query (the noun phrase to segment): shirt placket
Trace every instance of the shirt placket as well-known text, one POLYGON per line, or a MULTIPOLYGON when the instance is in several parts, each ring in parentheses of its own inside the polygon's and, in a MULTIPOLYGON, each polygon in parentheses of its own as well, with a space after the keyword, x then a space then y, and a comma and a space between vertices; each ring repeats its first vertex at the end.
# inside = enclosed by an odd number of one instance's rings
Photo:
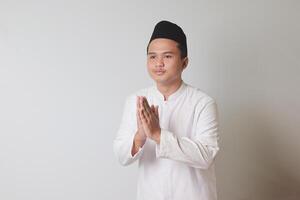
MULTIPOLYGON (((161 116, 162 115, 160 119, 161 121, 161 128, 167 130, 169 130, 170 120, 170 112, 171 106, 169 101, 163 101, 161 107, 162 105, 161 114, 162 112, 161 116)), ((167 200, 172 200, 172 185, 170 178, 167 178, 167 181, 165 183, 166 185, 165 190, 165 194, 164 199, 167 200)), ((170 170, 168 170, 165 175, 168 177, 170 176, 170 170)))

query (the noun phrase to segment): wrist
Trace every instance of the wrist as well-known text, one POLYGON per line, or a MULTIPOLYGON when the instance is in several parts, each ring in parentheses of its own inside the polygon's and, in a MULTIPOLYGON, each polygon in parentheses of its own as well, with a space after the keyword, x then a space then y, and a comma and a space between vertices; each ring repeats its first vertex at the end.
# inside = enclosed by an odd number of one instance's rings
POLYGON ((133 144, 131 152, 132 156, 134 156, 145 143, 146 141, 146 139, 145 139, 138 134, 136 133, 134 137, 133 144))
POLYGON ((135 134, 135 140, 141 141, 145 141, 146 140, 146 136, 141 134, 138 132, 135 134))
POLYGON ((136 144, 141 144, 141 146, 145 143, 146 139, 146 137, 142 135, 137 132, 135 135, 134 140, 136 144))
POLYGON ((158 130, 158 131, 154 133, 152 138, 157 144, 161 144, 160 143, 161 129, 158 130))

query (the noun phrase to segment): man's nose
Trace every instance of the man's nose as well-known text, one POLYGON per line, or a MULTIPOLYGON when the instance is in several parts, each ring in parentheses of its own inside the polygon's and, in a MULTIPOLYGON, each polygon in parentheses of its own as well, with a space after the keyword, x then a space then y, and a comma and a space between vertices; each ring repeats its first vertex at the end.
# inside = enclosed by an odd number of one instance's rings
POLYGON ((156 62, 156 66, 159 67, 163 67, 164 65, 163 58, 157 58, 156 62))

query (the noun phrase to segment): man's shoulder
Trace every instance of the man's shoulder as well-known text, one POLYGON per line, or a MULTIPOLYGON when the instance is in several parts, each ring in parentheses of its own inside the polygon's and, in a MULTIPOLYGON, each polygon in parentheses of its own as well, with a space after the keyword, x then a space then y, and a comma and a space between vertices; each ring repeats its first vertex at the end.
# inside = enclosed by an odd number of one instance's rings
POLYGON ((187 84, 187 90, 189 94, 189 96, 193 99, 198 102, 201 102, 205 104, 210 102, 214 102, 215 100, 215 99, 203 90, 197 87, 187 84))

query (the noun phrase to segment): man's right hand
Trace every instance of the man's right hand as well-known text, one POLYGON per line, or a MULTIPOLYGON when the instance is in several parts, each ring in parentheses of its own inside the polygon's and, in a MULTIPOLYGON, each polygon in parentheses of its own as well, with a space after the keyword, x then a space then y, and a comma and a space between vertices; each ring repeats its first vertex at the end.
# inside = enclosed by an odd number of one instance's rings
POLYGON ((142 140, 146 140, 146 138, 147 138, 145 133, 143 127, 141 119, 139 112, 139 111, 144 99, 142 98, 144 97, 137 96, 137 100, 136 105, 137 109, 136 110, 137 126, 137 132, 136 134, 138 135, 138 139, 142 140))
POLYGON ((137 131, 134 138, 132 149, 131 153, 133 157, 137 152, 138 152, 139 148, 143 146, 146 141, 147 137, 143 129, 142 123, 139 112, 140 106, 143 102, 143 97, 137 96, 136 106, 136 110, 137 126, 137 131))

